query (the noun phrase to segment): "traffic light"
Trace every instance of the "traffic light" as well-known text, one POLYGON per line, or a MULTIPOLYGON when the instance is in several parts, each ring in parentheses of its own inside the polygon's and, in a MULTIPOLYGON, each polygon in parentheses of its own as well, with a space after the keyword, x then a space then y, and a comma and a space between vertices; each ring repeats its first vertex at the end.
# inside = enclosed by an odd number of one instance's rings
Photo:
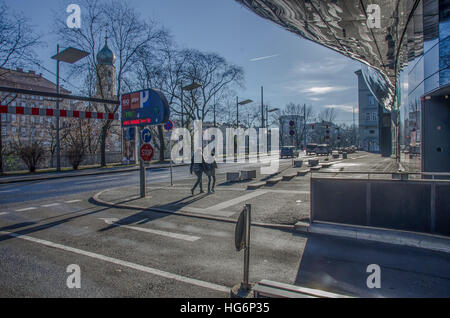
POLYGON ((312 124, 312 129, 315 129, 315 124, 312 124))
POLYGON ((289 123, 290 129, 290 133, 289 131, 290 136, 294 136, 295 134, 295 123, 292 119, 289 123))

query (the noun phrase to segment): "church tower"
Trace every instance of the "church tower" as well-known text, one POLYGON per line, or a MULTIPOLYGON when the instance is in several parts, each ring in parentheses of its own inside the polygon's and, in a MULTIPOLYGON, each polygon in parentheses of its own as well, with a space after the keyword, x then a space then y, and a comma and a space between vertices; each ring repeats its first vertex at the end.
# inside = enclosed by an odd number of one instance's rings
MULTIPOLYGON (((102 99, 117 100, 115 88, 115 68, 114 64, 116 60, 116 57, 112 50, 108 47, 108 37, 106 33, 104 47, 98 52, 96 57, 97 61, 97 72, 96 97, 102 99)), ((107 161, 111 161, 115 162, 120 161, 122 154, 122 140, 121 125, 120 121, 113 121, 110 126, 106 140, 106 145, 107 161)), ((101 103, 97 105, 97 111, 108 113, 112 112, 116 106, 111 104, 107 105, 101 103)))
POLYGON ((98 98, 111 99, 115 99, 115 68, 114 64, 116 59, 116 56, 108 46, 108 37, 106 34, 105 39, 105 44, 103 48, 98 52, 97 57, 97 90, 96 90, 98 98))

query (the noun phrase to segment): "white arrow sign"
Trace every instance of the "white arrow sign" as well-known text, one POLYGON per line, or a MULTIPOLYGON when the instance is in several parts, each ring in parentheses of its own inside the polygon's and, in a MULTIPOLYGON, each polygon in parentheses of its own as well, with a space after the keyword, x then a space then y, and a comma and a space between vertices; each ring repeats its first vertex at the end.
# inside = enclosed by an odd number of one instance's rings
POLYGON ((201 237, 188 235, 169 232, 144 228, 136 227, 132 226, 124 225, 117 223, 118 219, 116 218, 99 218, 102 220, 107 224, 115 226, 129 229, 144 232, 168 237, 183 240, 192 242, 201 239, 199 238, 201 237))

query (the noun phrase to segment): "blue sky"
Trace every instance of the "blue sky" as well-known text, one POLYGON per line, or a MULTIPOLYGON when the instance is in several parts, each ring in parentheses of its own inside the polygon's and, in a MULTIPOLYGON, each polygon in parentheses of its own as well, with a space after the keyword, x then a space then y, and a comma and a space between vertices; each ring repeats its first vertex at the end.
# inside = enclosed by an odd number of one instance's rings
MULTIPOLYGON (((237 92, 239 97, 243 99, 250 98, 260 105, 260 87, 264 85, 264 102, 274 107, 282 108, 289 102, 311 104, 318 112, 327 107, 334 107, 338 112, 337 122, 352 124, 352 106, 357 110, 357 78, 354 72, 360 68, 360 64, 333 51, 299 37, 281 28, 272 22, 262 19, 233 0, 128 0, 130 4, 138 9, 143 17, 157 20, 171 32, 176 42, 182 47, 193 48, 205 51, 218 52, 229 61, 243 67, 245 72, 245 88, 237 92)), ((56 42, 51 32, 54 13, 67 17, 62 0, 5 0, 10 7, 32 19, 32 23, 44 36, 43 40, 48 46, 38 51, 39 57, 47 69, 55 71, 55 63, 49 57, 55 54, 56 42)), ((50 79, 54 76, 43 71, 44 75, 50 79)))

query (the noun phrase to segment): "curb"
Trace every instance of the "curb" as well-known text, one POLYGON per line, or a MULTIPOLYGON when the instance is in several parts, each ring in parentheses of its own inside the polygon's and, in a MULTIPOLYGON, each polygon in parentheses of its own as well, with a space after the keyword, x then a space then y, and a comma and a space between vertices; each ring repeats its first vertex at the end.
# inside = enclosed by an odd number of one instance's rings
MULTIPOLYGON (((134 171, 139 171, 139 166, 134 168, 129 168, 113 170, 100 171, 83 173, 75 174, 68 172, 67 175, 47 176, 26 177, 22 179, 2 180, 0 179, 0 184, 6 184, 24 182, 48 180, 77 177, 108 174, 119 173, 134 171)), ((165 168, 169 168, 169 165, 165 166, 166 165, 162 166, 146 167, 146 170, 149 170, 165 168)), ((189 164, 180 164, 178 165, 172 165, 172 167, 185 166, 189 164)))
MULTIPOLYGON (((110 202, 100 199, 101 194, 105 192, 121 188, 110 188, 97 193, 91 199, 97 204, 114 208, 127 209, 151 211, 168 214, 178 215, 202 219, 211 220, 229 223, 237 223, 237 219, 233 219, 229 218, 221 217, 210 216, 191 212, 175 211, 167 209, 158 208, 150 207, 144 207, 132 205, 124 204, 118 204, 110 202)), ((269 228, 283 230, 294 230, 296 226, 292 225, 288 225, 271 223, 255 222, 251 222, 251 225, 259 227, 269 228)))
POLYGON ((370 241, 424 249, 446 253, 450 253, 450 239, 442 236, 404 231, 367 227, 363 227, 347 225, 342 225, 327 223, 315 222, 311 224, 302 222, 295 223, 295 231, 302 233, 312 233, 353 239, 358 240, 370 241))

